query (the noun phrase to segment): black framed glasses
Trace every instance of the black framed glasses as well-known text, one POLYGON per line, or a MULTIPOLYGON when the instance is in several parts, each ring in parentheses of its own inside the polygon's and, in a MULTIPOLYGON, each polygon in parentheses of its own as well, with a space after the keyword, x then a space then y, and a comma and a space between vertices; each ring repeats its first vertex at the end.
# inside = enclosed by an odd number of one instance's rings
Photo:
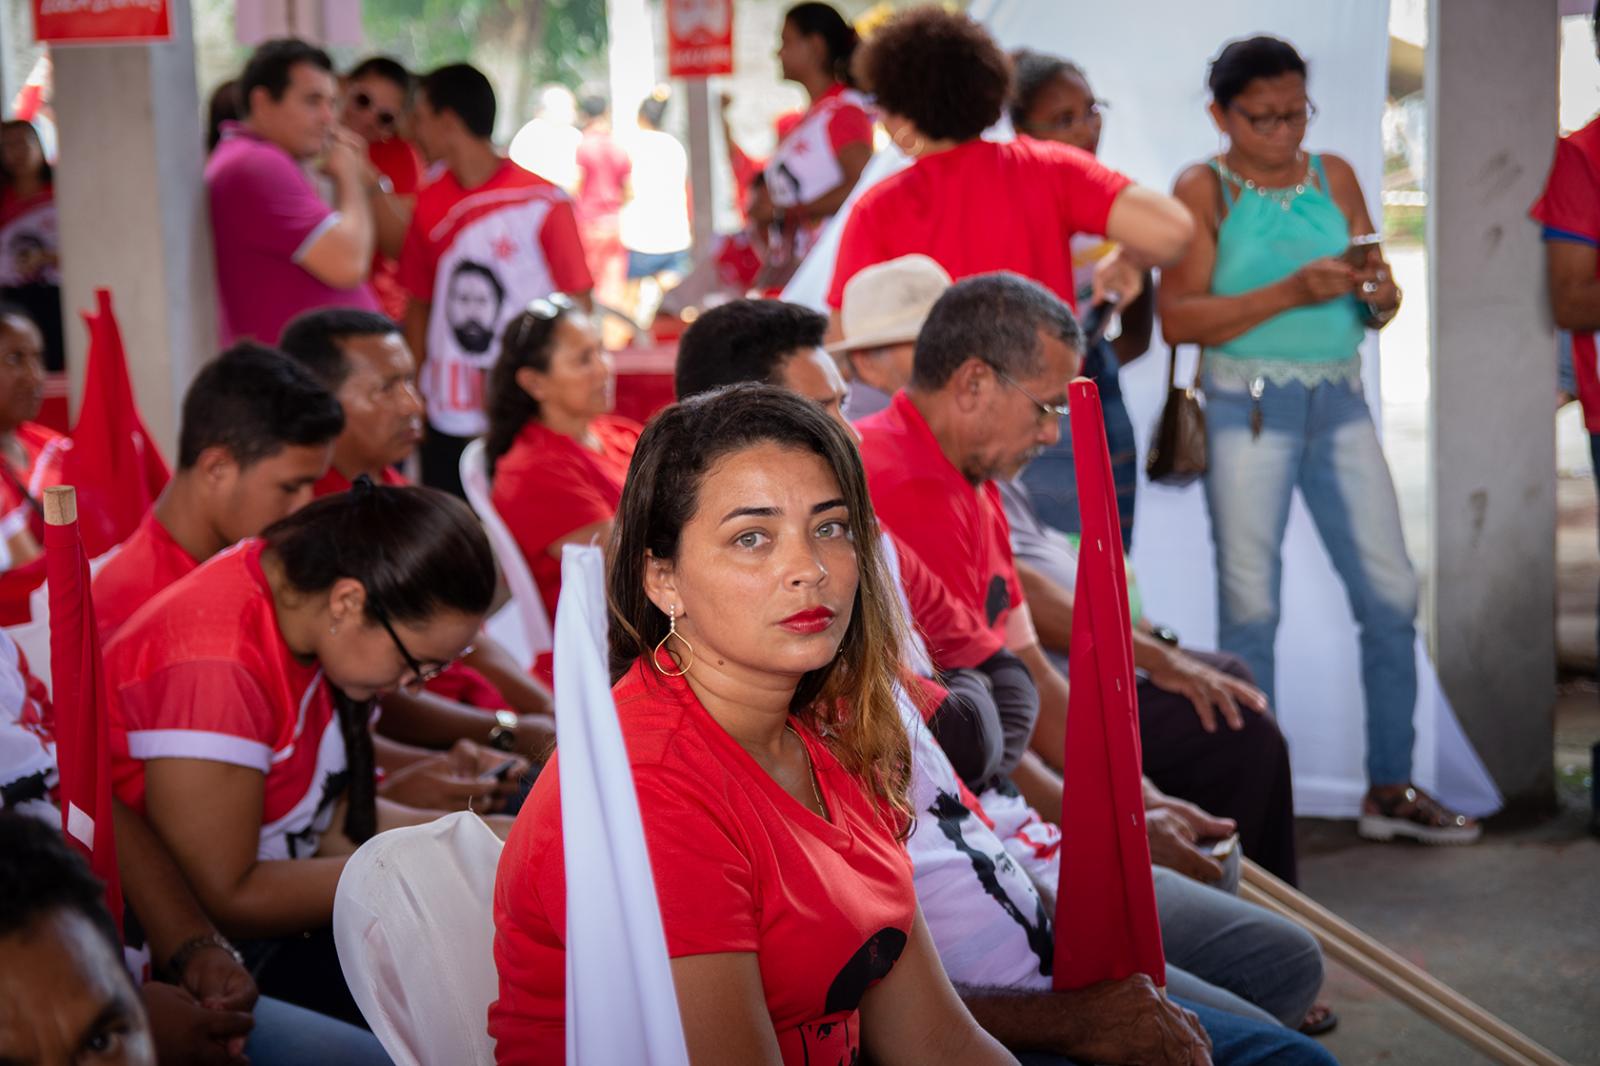
POLYGON ((1109 102, 1104 100, 1093 100, 1082 114, 1070 112, 1059 115, 1044 122, 1026 124, 1021 127, 1024 132, 1042 133, 1071 131, 1084 124, 1101 121, 1111 106, 1109 102))
POLYGON ((1319 112, 1313 102, 1307 100, 1305 108, 1281 113, 1252 114, 1235 104, 1231 105, 1232 110, 1246 120, 1257 134, 1264 136, 1271 135, 1281 126, 1288 126, 1292 131, 1303 132, 1319 112))
MULTIPOLYGON (((369 603, 367 609, 369 614, 376 618, 387 634, 406 665, 410 675, 399 682, 397 686, 401 691, 411 695, 419 694, 429 682, 437 678, 449 668, 454 660, 434 666, 426 667, 409 651, 389 621, 385 612, 380 609, 376 609, 369 603)), ((471 648, 463 650, 462 655, 466 654, 471 648)))
MULTIPOLYGON (((375 109, 375 102, 371 95, 360 89, 351 94, 351 104, 356 108, 363 111, 375 109)), ((375 110, 374 117, 380 126, 391 128, 396 125, 398 118, 395 113, 384 110, 375 110)))
POLYGON ((1038 408, 1038 421, 1042 424, 1052 418, 1061 418, 1070 414, 1070 407, 1066 404, 1051 404, 1039 399, 1013 378, 1001 369, 991 367, 999 379, 1022 394, 1038 408))
POLYGON ((522 349, 528 339, 528 331, 538 323, 550 323, 562 315, 577 312, 578 306, 565 294, 557 292, 545 297, 535 298, 528 303, 519 317, 515 334, 512 339, 512 348, 522 349))

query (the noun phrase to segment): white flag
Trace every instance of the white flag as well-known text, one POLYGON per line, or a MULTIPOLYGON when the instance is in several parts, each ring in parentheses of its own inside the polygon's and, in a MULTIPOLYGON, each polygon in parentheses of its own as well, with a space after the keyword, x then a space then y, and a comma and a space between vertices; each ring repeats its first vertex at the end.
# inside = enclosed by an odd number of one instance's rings
POLYGON ((554 674, 567 906, 566 973, 566 1034, 568 1066, 626 1063, 644 1066, 689 1066, 655 889, 630 768, 612 696, 607 665, 604 563, 600 548, 568 544, 563 550, 562 583, 555 628, 554 674))

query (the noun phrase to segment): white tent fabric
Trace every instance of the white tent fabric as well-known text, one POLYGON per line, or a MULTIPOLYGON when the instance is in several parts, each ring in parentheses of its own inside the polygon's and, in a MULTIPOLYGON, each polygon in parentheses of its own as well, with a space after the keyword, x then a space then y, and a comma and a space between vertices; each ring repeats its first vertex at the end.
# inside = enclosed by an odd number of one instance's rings
POLYGON ((554 673, 567 897, 566 1014, 567 1064, 628 1063, 643 1066, 689 1066, 667 950, 630 767, 610 689, 607 661, 603 554, 598 547, 567 545, 562 554, 562 591, 556 616, 554 673))
MULTIPOLYGON (((1199 9, 1190 0, 1148 0, 1112 5, 1079 0, 978 0, 971 9, 1007 49, 1025 46, 1066 56, 1085 67, 1097 95, 1112 102, 1099 152, 1110 165, 1157 189, 1169 189, 1181 166, 1217 152, 1219 138, 1205 110, 1207 63, 1225 40, 1267 31, 1290 39, 1308 59, 1312 95, 1321 111, 1307 138, 1311 149, 1334 151, 1351 161, 1376 211, 1381 173, 1381 123, 1387 72, 1387 3, 1276 4, 1266 0, 1218 0, 1199 9)), ((1353 817, 1364 790, 1364 717, 1356 630, 1345 596, 1302 502, 1295 500, 1284 547, 1283 614, 1278 643, 1277 711, 1291 748, 1297 810, 1306 816, 1353 817)), ((1178 489, 1142 483, 1132 555, 1148 613, 1181 632, 1192 647, 1216 646, 1215 582, 1209 522, 1200 485, 1178 489)), ((1500 796, 1450 709, 1420 640, 1415 781, 1470 815, 1498 810, 1500 796)), ((1165 353, 1159 345, 1122 372, 1122 386, 1143 452, 1165 396, 1165 353)), ((821 309, 846 209, 839 212, 784 294, 786 298, 821 309)), ((872 161, 854 195, 907 164, 892 146, 872 161)), ((1363 350, 1365 387, 1376 417, 1379 409, 1378 343, 1371 337, 1363 350)), ((1194 356, 1180 362, 1180 378, 1192 372, 1194 356)))
POLYGON ((423 825, 382 832, 362 845, 347 862, 336 891, 333 928, 343 974, 361 1012, 397 1066, 493 1063, 494 1053, 487 1029, 487 1010, 499 987, 493 957, 492 896, 502 843, 477 815, 461 811, 423 825))

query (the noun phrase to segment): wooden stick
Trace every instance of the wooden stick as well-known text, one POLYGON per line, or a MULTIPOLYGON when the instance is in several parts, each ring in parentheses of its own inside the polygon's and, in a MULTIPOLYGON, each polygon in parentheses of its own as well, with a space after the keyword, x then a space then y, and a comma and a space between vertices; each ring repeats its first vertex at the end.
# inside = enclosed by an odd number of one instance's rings
POLYGON ((42 506, 45 524, 57 526, 69 525, 77 521, 77 512, 75 496, 75 489, 71 486, 59 485, 46 488, 43 493, 42 506))
POLYGON ((1445 1029, 1501 1062, 1521 1066, 1569 1066, 1560 1057, 1424 971, 1246 859, 1240 895, 1306 927, 1332 957, 1445 1029))

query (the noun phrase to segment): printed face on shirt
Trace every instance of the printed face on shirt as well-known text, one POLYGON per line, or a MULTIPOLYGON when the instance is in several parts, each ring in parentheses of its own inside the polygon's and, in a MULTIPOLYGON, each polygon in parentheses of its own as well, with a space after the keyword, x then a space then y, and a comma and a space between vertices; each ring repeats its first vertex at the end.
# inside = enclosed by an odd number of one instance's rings
POLYGON ((859 441, 859 435, 844 415, 844 407, 849 395, 848 387, 834 359, 819 347, 807 350, 798 350, 781 363, 777 384, 818 404, 827 415, 843 427, 852 440, 859 441))
POLYGON ((1070 71, 1062 71, 1043 85, 1036 93, 1023 130, 1030 136, 1078 147, 1093 154, 1097 152, 1102 129, 1102 118, 1093 92, 1082 76, 1070 71))
POLYGON ((16 315, 7 315, 0 319, 0 429, 11 430, 36 417, 41 407, 44 378, 43 341, 39 330, 29 319, 16 315))
POLYGON ((403 90, 391 80, 375 74, 370 74, 346 84, 341 103, 340 122, 371 144, 386 141, 397 135, 399 124, 404 115, 406 102, 403 90))
POLYGON ((517 375, 517 383, 540 404, 542 417, 566 422, 586 420, 608 413, 614 405, 614 379, 612 358, 601 346, 597 333, 587 315, 568 312, 557 321, 552 337, 548 368, 544 372, 525 366, 517 375))
POLYGON ((248 119, 253 128, 297 159, 309 160, 324 149, 333 128, 337 86, 333 74, 309 63, 297 63, 291 68, 289 82, 281 99, 274 101, 265 88, 258 87, 252 90, 248 106, 248 119))
POLYGON ((408 457, 421 440, 423 403, 417 388, 417 373, 414 358, 400 333, 343 337, 336 340, 348 366, 347 376, 336 394, 345 415, 345 428, 335 443, 334 454, 341 469, 369 472, 400 463, 408 457))
POLYGON ((833 660, 849 626, 858 580, 857 559, 842 491, 827 461, 810 451, 764 441, 730 454, 714 463, 700 482, 694 515, 681 530, 677 557, 668 563, 653 561, 647 568, 647 592, 664 613, 676 605, 679 631, 692 643, 702 674, 714 673, 744 684, 789 683, 833 660))
POLYGON ((154 1066, 157 1058, 141 1003, 120 957, 87 917, 66 908, 46 914, 22 930, 0 939, 0 1062, 32 1063, 69 1066, 154 1066))
POLYGON ((293 513, 311 501, 315 482, 328 471, 334 444, 328 443, 313 445, 286 445, 274 454, 241 468, 230 458, 210 470, 215 478, 215 524, 228 543, 259 535, 269 525, 293 513))
POLYGON ((1013 478, 1043 450, 1060 439, 1060 418, 1043 410, 1039 404, 1066 405, 1069 384, 1081 367, 1081 353, 1061 341, 1040 332, 1040 372, 1008 382, 986 365, 989 376, 987 400, 981 404, 973 420, 973 446, 962 467, 963 474, 975 485, 989 480, 1013 478))
POLYGON ((504 296, 504 287, 491 269, 483 264, 464 259, 453 268, 447 289, 445 305, 446 320, 463 352, 480 355, 487 353, 494 342, 504 296))

